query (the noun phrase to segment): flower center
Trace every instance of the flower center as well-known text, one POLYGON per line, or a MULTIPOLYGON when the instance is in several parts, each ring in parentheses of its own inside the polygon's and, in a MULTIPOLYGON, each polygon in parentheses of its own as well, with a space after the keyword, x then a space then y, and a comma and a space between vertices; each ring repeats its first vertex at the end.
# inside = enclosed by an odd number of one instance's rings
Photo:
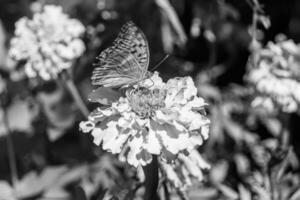
POLYGON ((134 89, 130 91, 127 93, 127 97, 134 112, 138 115, 143 118, 148 118, 154 116, 155 111, 159 109, 160 108, 164 107, 164 101, 166 94, 166 92, 158 89, 150 90, 146 88, 137 88, 139 89, 134 89))

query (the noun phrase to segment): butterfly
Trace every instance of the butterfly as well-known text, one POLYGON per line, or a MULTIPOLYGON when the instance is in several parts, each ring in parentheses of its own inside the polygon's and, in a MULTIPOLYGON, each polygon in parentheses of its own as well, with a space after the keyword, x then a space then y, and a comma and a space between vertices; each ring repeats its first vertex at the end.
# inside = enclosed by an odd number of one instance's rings
POLYGON ((148 73, 149 59, 149 48, 147 40, 143 32, 131 21, 130 21, 123 25, 120 32, 117 37, 114 41, 112 46, 108 48, 101 52, 97 58, 98 62, 94 65, 98 66, 94 69, 92 77, 92 84, 107 87, 116 88, 128 85, 132 85, 137 83, 140 81, 145 79, 148 73))

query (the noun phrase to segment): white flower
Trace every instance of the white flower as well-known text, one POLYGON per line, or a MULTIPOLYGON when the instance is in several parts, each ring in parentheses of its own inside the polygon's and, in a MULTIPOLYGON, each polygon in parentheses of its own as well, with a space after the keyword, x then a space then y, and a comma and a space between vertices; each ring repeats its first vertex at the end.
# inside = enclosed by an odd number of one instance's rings
POLYGON ((62 70, 70 68, 75 59, 82 55, 85 50, 85 46, 83 42, 79 37, 84 33, 85 29, 81 22, 75 19, 70 19, 69 16, 63 13, 62 7, 53 5, 46 5, 41 12, 34 13, 32 19, 25 17, 19 19, 16 23, 15 35, 11 41, 11 46, 8 54, 13 58, 18 61, 24 60, 26 62, 25 67, 25 72, 29 78, 38 76, 45 80, 55 79, 62 70))
POLYGON ((300 71, 299 67, 300 63, 299 56, 300 50, 300 46, 296 44, 291 40, 281 40, 276 43, 269 42, 265 49, 262 49, 255 55, 254 60, 250 60, 249 64, 249 72, 247 78, 254 86, 258 95, 254 100, 252 104, 254 106, 261 106, 270 111, 279 110, 290 113, 291 112, 295 112, 299 110, 300 96, 300 84, 299 80, 300 76, 300 71))
POLYGON ((158 155, 164 160, 168 162, 173 162, 181 152, 190 152, 198 146, 203 144, 203 141, 208 138, 209 127, 210 121, 204 115, 199 112, 204 110, 205 103, 203 99, 197 96, 197 89, 195 88, 193 80, 189 77, 171 79, 165 84, 158 75, 158 73, 154 73, 152 77, 140 85, 126 91, 126 96, 121 98, 117 101, 112 103, 111 107, 107 108, 99 108, 90 114, 89 120, 85 122, 81 122, 80 126, 83 132, 91 132, 94 138, 94 143, 98 145, 102 144, 102 148, 115 154, 119 154, 120 159, 136 167, 140 165, 144 166, 152 161, 152 154, 158 155))

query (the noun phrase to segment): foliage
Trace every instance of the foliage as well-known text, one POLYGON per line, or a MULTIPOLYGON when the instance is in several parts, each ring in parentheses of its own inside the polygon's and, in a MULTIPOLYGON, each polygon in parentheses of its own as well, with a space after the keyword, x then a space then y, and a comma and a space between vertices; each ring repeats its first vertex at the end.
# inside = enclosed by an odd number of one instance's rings
MULTIPOLYGON (((299 22, 297 12, 300 8, 299 3, 292 1, 272 1, 244 0, 240 1, 228 0, 141 0, 118 1, 114 0, 79 0, 73 1, 59 0, 13 1, 0 3, 0 153, 0 200, 30 199, 127 200, 142 199, 152 186, 149 180, 149 171, 141 166, 150 163, 163 150, 165 158, 175 158, 173 163, 159 161, 156 167, 160 167, 157 193, 161 200, 185 199, 198 200, 222 199, 261 200, 295 200, 300 198, 299 149, 298 123, 299 91, 297 90, 299 81, 298 56, 299 22), (134 90, 126 94, 125 90, 118 91, 110 88, 92 88, 90 79, 97 56, 113 42, 123 24, 131 19, 144 32, 149 44, 150 54, 149 71, 158 71, 157 78, 147 86, 164 84, 158 96, 154 91, 134 90), (81 128, 92 129, 99 126, 95 118, 112 108, 120 120, 126 114, 135 112, 153 116, 153 111, 144 105, 156 106, 165 92, 170 95, 170 107, 158 106, 163 115, 155 117, 155 129, 162 129, 165 135, 175 134, 180 123, 200 129, 198 124, 210 121, 209 137, 201 133, 207 140, 190 142, 177 138, 164 143, 159 152, 153 152, 153 142, 146 147, 148 155, 139 160, 129 161, 130 157, 122 158, 133 166, 127 164, 114 155, 93 144, 93 139, 98 145, 103 140, 103 149, 119 154, 122 148, 114 143, 121 127, 115 126, 116 118, 106 112, 106 130, 113 124, 112 131, 106 131, 106 138, 99 139, 99 130, 92 135, 83 133, 79 129, 80 122, 88 120, 89 124, 80 123, 81 128), (51 9, 59 8, 55 16, 41 16, 33 24, 34 13, 41 13, 45 4, 54 4, 51 9), (42 37, 43 42, 31 36, 32 41, 24 41, 23 36, 27 34, 32 35, 34 29, 51 35, 57 32, 55 37, 42 37), (202 100, 197 109, 184 109, 190 99, 183 96, 190 95, 202 100), (67 24, 68 20, 73 20, 77 29, 68 31, 59 29, 59 24, 67 24), (55 66, 36 67, 36 63, 58 58, 55 66), (182 150, 200 145, 198 149, 187 155, 182 150), (38 22, 53 22, 56 26, 49 29, 38 22), (155 66, 167 53, 170 57, 158 67, 155 66), (127 112, 120 110, 120 104, 133 108, 127 112), (37 50, 43 47, 45 57, 36 59, 40 55, 37 50), (51 45, 62 49, 54 52, 47 51, 51 45), (95 110, 87 120, 85 104, 89 111, 95 110), (22 51, 27 49, 35 50, 27 54, 22 51), (30 30, 25 23, 33 23, 30 30), (174 107, 171 100, 179 104, 174 107), (80 92, 75 94, 76 87, 80 92), (22 20, 14 26, 18 19, 22 20), (79 95, 84 101, 78 100, 79 95)), ((141 128, 130 124, 132 130, 141 128)), ((155 165, 148 164, 150 172, 155 165)), ((133 139, 131 150, 136 145, 133 139)))

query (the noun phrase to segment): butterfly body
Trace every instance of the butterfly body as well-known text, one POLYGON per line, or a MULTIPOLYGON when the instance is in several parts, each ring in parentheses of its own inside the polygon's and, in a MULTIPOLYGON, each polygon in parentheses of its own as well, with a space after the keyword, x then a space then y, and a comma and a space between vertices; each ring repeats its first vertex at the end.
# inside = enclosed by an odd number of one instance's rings
POLYGON ((114 41, 112 46, 104 50, 97 58, 99 61, 96 65, 98 66, 93 70, 92 80, 92 84, 107 87, 117 88, 120 87, 135 84, 142 80, 144 80, 148 73, 149 59, 149 50, 148 43, 145 36, 141 30, 137 27, 130 21, 125 24, 121 29, 120 33, 114 41))

